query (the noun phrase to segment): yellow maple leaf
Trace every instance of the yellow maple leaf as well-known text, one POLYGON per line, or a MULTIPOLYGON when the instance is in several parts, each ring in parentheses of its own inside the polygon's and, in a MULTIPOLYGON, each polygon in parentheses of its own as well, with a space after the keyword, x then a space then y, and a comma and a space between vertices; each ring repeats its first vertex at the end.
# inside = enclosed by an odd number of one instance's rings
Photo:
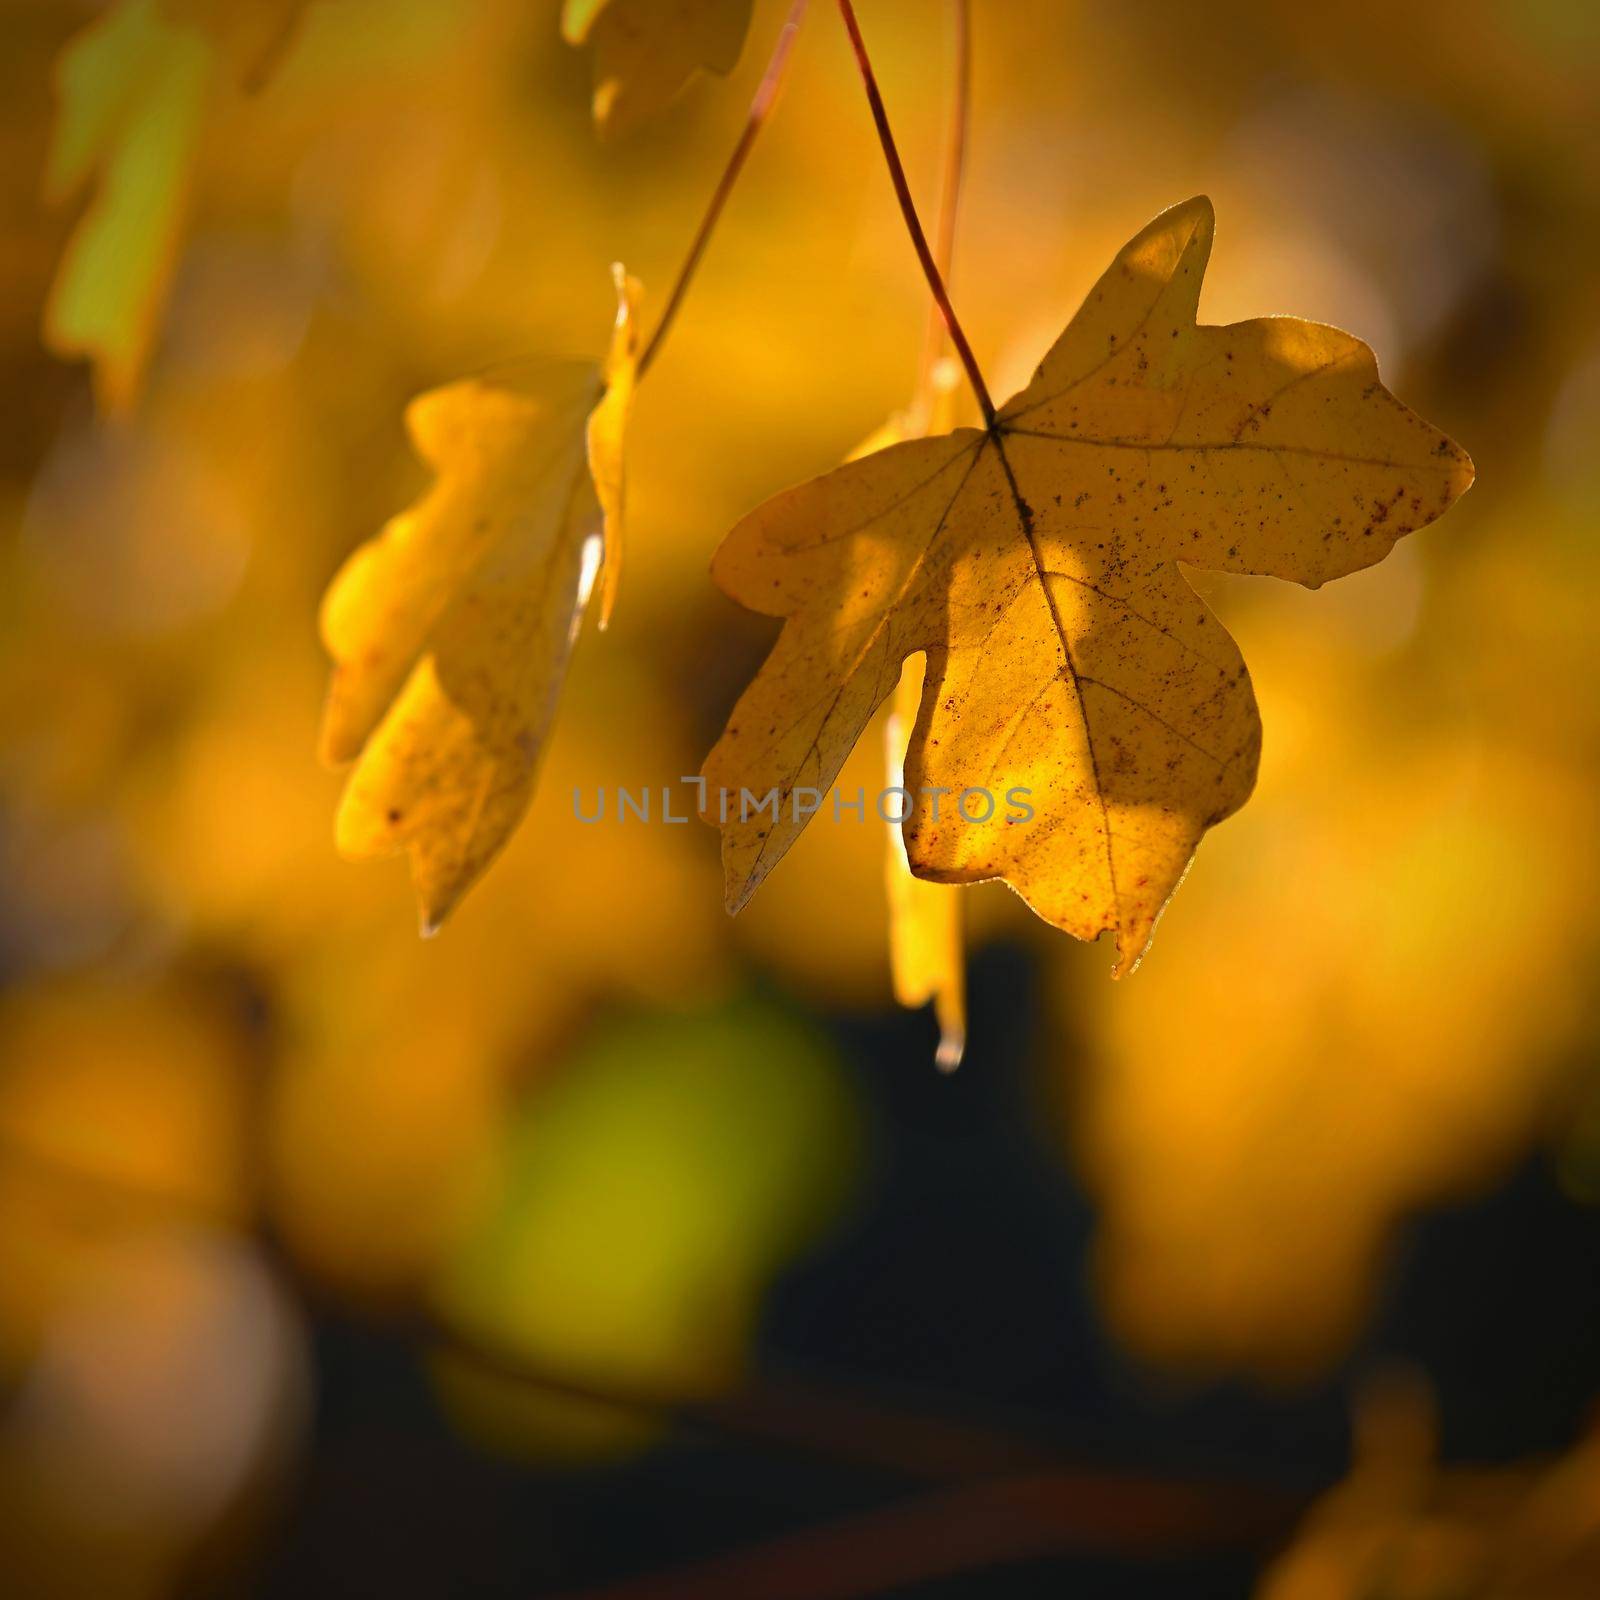
POLYGON ((999 410, 990 426, 899 444, 778 495, 736 525, 714 559, 716 581, 741 604, 788 619, 774 651, 740 700, 705 766, 708 818, 722 823, 727 905, 737 911, 793 842, 810 814, 798 791, 824 791, 911 653, 927 652, 927 682, 906 758, 904 844, 916 875, 949 884, 1002 877, 1046 920, 1084 940, 1114 931, 1119 976, 1135 967, 1203 832, 1239 808, 1254 786, 1261 728, 1245 665, 1230 636, 1189 586, 1176 562, 1317 584, 1378 562, 1400 537, 1438 517, 1472 482, 1467 455, 1383 388, 1371 349, 1343 331, 1278 317, 1212 328, 1195 320, 1215 219, 1203 196, 1163 212, 1121 251, 1023 390, 999 410))
POLYGON ((595 53, 593 111, 596 123, 607 137, 620 134, 667 107, 699 69, 725 76, 737 64, 750 23, 753 0, 567 0, 562 15, 562 35, 572 45, 592 44, 595 53))
POLYGON ((323 755, 334 764, 360 757, 345 789, 335 830, 341 853, 358 860, 409 850, 426 934, 433 931, 500 850, 527 809, 568 661, 596 573, 605 565, 604 594, 614 594, 623 499, 622 448, 636 359, 633 313, 639 286, 618 271, 619 309, 606 363, 530 360, 432 391, 413 401, 406 418, 416 449, 439 474, 434 489, 353 554, 328 589, 322 609, 322 638, 335 663, 323 727, 323 755))
POLYGON ((67 205, 93 181, 96 191, 67 244, 46 304, 43 335, 49 348, 65 357, 87 356, 93 361, 96 397, 105 412, 125 411, 136 398, 176 268, 205 125, 223 66, 246 88, 258 87, 287 44, 308 0, 123 0, 72 38, 56 65, 58 112, 44 178, 45 199, 52 205, 67 205))

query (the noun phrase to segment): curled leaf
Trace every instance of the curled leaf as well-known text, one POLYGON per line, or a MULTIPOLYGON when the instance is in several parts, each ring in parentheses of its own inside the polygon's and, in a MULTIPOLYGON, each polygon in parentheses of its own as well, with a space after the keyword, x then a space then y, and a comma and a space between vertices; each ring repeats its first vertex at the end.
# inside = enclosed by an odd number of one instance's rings
POLYGON ((774 497, 735 526, 714 561, 715 578, 739 602, 788 621, 704 767, 713 818, 718 793, 778 794, 776 811, 731 805, 722 833, 727 905, 737 911, 785 852, 807 820, 795 789, 826 789, 910 654, 927 652, 927 682, 907 753, 905 844, 913 873, 943 883, 1003 878, 1046 920, 1083 940, 1114 932, 1118 975, 1134 968, 1205 830, 1240 808, 1254 785, 1261 727, 1245 666, 1231 638, 1186 581, 1177 562, 1317 584, 1379 562, 1399 537, 1437 518, 1472 482, 1467 455, 1384 389, 1370 348, 1344 332, 1289 317, 1200 326, 1195 311, 1214 230, 1211 203, 1200 197, 1161 214, 1123 249, 1021 393, 1000 409, 993 426, 898 444, 774 497))
MULTIPOLYGON (((934 1060, 941 1070, 954 1071, 963 1057, 967 1033, 962 909, 959 888, 920 880, 912 873, 901 832, 887 829, 884 869, 889 922, 889 949, 894 994, 899 1004, 914 1009, 932 1001, 941 1036, 934 1060)), ((851 453, 852 461, 903 441, 950 429, 954 420, 954 389, 959 380, 957 367, 947 360, 936 363, 926 389, 907 410, 895 414, 851 453)), ((885 767, 888 790, 903 788, 906 752, 921 698, 925 663, 920 656, 908 659, 902 669, 885 726, 885 767)))
MULTIPOLYGON (((966 996, 960 891, 957 887, 922 880, 913 875, 900 830, 889 828, 885 864, 885 881, 889 914, 891 973, 897 1003, 912 1009, 932 1002, 941 1035, 934 1060, 943 1071, 953 1071, 961 1062, 966 1042, 966 996)), ((906 751, 923 689, 923 662, 914 657, 902 670, 885 728, 886 762, 889 788, 902 787, 906 751)))
POLYGON ((641 286, 617 263, 612 266, 618 301, 612 348, 607 364, 605 390, 589 417, 586 428, 588 463, 600 509, 603 542, 598 623, 602 631, 608 626, 620 580, 625 507, 624 442, 637 374, 637 330, 634 317, 641 286))
POLYGON ((572 46, 591 45, 594 51, 593 115, 596 123, 606 136, 619 135, 666 108, 698 70, 725 75, 737 64, 751 20, 752 0, 566 0, 562 17, 563 36, 572 46))
POLYGON ((622 499, 622 444, 635 360, 632 312, 638 284, 619 275, 619 315, 606 363, 530 360, 429 392, 411 403, 406 422, 419 455, 439 474, 433 490, 352 555, 328 589, 322 612, 323 640, 335 664, 323 725, 324 758, 338 764, 359 757, 344 792, 335 830, 340 851, 355 860, 409 851, 426 933, 432 933, 498 853, 526 811, 575 638, 598 570, 609 559, 608 590, 614 585, 622 499))

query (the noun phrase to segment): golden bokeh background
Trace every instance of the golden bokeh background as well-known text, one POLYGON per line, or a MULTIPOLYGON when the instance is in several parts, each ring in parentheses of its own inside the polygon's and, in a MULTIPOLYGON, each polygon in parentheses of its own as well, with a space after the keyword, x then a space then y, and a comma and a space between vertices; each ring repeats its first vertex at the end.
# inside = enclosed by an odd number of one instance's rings
MULTIPOLYGON (((324 672, 315 608, 339 561, 425 486, 400 421, 415 393, 513 355, 601 353, 620 259, 658 308, 737 132, 785 6, 761 0, 741 63, 629 138, 594 137, 588 61, 559 38, 556 0, 312 0, 260 88, 199 93, 184 59, 103 94, 140 132, 121 146, 134 199, 108 270, 79 283, 79 317, 138 327, 94 372, 43 344, 51 287, 99 190, 45 204, 63 49, 106 10, 87 0, 7 0, 0 112, 0 342, 7 425, 0 437, 0 1563, 26 1594, 141 1600, 245 1581, 312 1469, 323 1318, 392 1331, 437 1317, 555 1373, 686 1398, 736 1391, 754 1368, 767 1295, 892 1182, 875 1080, 933 1071, 930 1020, 857 1024, 891 1009, 879 830, 817 823, 740 918, 725 919, 711 829, 574 820, 573 788, 662 786, 695 771, 771 634, 712 589, 706 567, 720 535, 762 496, 833 465, 908 397, 927 306, 837 16, 817 0, 786 88, 633 417, 628 565, 611 630, 580 640, 533 812, 439 938, 421 942, 403 862, 354 868, 331 845, 340 778, 315 763, 324 672), (165 290, 127 307, 139 263, 171 250, 165 290)), ((1250 662, 1267 734, 1255 799, 1205 842, 1139 973, 1113 986, 1107 949, 1072 945, 993 886, 968 895, 973 945, 1016 954, 982 970, 966 1074, 1021 1073, 1027 1119, 1090 1220, 1077 1283, 1116 1358, 1157 1385, 1234 1381, 1282 1392, 1336 1375, 1397 1280, 1410 1218, 1494 1192, 1531 1159, 1578 1209, 1600 1198, 1600 1076, 1595 1075, 1600 598, 1600 25, 1582 0, 1180 5, 975 0, 971 146, 952 292, 997 396, 1017 388, 1113 251, 1159 208, 1205 191, 1220 219, 1201 315, 1214 322, 1284 310, 1347 327, 1374 345, 1387 384, 1472 452, 1479 479, 1467 500, 1376 568, 1319 591, 1194 575, 1250 662), (984 1041, 1023 969, 1025 1030, 984 1041)), ((470 1449, 549 1470, 657 1449, 659 1423, 508 1384, 439 1352, 419 1360, 443 1424, 470 1449)), ((861 0, 859 9, 914 186, 931 208, 948 96, 945 9, 929 0, 861 0)), ((1378 1595, 1308 1556, 1307 1580, 1281 1569, 1272 1600, 1378 1595)), ((880 783, 881 736, 870 732, 840 783, 880 783)))

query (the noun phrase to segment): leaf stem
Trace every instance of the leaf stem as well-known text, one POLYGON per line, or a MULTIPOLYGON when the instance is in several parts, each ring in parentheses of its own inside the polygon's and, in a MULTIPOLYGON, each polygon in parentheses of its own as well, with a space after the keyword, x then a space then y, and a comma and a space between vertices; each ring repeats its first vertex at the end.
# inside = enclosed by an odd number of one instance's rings
POLYGON ((744 127, 713 194, 655 328, 638 359, 635 378, 641 380, 653 362, 671 328, 721 214, 758 135, 772 111, 787 74, 793 46, 809 0, 794 0, 776 41, 766 69, 754 95, 744 127))
POLYGON ((888 121, 887 115, 851 0, 838 0, 840 12, 853 48, 899 204, 920 263, 945 326, 956 349, 983 414, 985 426, 992 429, 997 413, 973 352, 951 304, 943 279, 918 217, 902 163, 888 121))
MULTIPOLYGON (((968 135, 970 96, 970 0, 951 0, 953 27, 953 81, 942 166, 941 190, 932 256, 944 283, 950 283, 968 135)), ((934 372, 941 357, 947 333, 939 300, 931 298, 914 395, 918 406, 924 409, 931 407, 934 372)))

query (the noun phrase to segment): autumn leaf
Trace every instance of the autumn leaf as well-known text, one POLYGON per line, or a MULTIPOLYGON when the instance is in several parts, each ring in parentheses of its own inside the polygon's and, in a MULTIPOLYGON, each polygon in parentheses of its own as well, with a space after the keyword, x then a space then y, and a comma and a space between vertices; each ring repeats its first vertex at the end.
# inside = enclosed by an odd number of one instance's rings
POLYGON ((67 205, 93 181, 96 189, 63 254, 44 314, 44 342, 62 357, 88 356, 94 363, 97 400, 106 412, 125 411, 136 398, 176 268, 204 129, 221 69, 246 87, 258 87, 288 42, 307 0, 124 0, 73 37, 56 64, 58 111, 43 184, 47 204, 67 205))
POLYGON ((563 37, 574 46, 594 46, 593 112, 596 123, 607 137, 621 134, 666 108, 699 69, 725 76, 737 64, 751 18, 752 0, 566 0, 562 18, 563 37))
POLYGON ((68 45, 57 67, 60 110, 46 171, 45 194, 51 204, 66 204, 93 178, 98 177, 97 192, 66 246, 45 310, 45 341, 57 354, 93 358, 97 397, 106 411, 124 410, 135 397, 176 265, 213 66, 212 48, 202 32, 165 19, 153 0, 130 0, 89 25, 68 45))
MULTIPOLYGON (((948 1072, 960 1064, 966 1041, 965 972, 960 891, 952 886, 922 880, 912 873, 900 829, 889 828, 885 858, 885 884, 888 903, 891 971, 895 998, 900 1005, 913 1009, 932 1002, 940 1032, 935 1063, 948 1072)), ((890 789, 902 786, 905 757, 924 684, 921 658, 906 662, 894 692, 892 709, 885 726, 886 765, 890 789)))
MULTIPOLYGON (((903 1007, 916 1008, 932 1002, 941 1033, 935 1063, 947 1072, 959 1065, 965 1049, 966 1011, 962 905, 958 888, 923 880, 913 875, 900 830, 887 829, 884 870, 888 910, 890 965, 895 998, 903 1007)), ((960 378, 954 362, 939 361, 928 374, 927 392, 905 410, 892 416, 851 454, 851 461, 933 431, 948 431, 954 420, 954 389, 960 378)), ((925 662, 918 655, 904 662, 884 729, 887 788, 903 787, 906 752, 922 694, 925 662)))
POLYGON ((639 286, 618 271, 619 309, 607 362, 527 361, 432 391, 412 402, 406 421, 418 452, 439 474, 434 488, 352 556, 327 590, 322 613, 323 640, 335 663, 323 727, 324 757, 335 764, 360 756, 345 789, 335 829, 341 853, 358 860, 409 850, 426 933, 432 933, 504 845, 527 808, 569 658, 596 573, 604 565, 604 593, 614 594, 622 516, 622 447, 636 358, 633 312, 639 286))
POLYGON ((1117 975, 1133 970, 1205 830, 1242 806, 1254 783, 1261 729, 1246 668, 1233 641, 1186 581, 1176 563, 1275 576, 1313 586, 1380 561, 1398 538, 1438 517, 1472 482, 1467 455, 1383 388, 1370 348, 1344 332, 1293 318, 1270 318, 1217 327, 1196 324, 1197 299, 1214 232, 1211 203, 1200 197, 1161 214, 1122 250, 1022 391, 999 410, 992 426, 897 445, 776 496, 735 526, 713 563, 717 582, 742 604, 789 620, 705 765, 709 820, 729 793, 722 851, 729 910, 741 907, 805 826, 796 791, 825 790, 910 654, 927 652, 927 681, 907 754, 905 848, 917 876, 950 884, 1002 877, 1046 920, 1084 940, 1114 931, 1117 975), (993 798, 990 820, 966 822, 954 809, 969 788, 993 798), (747 789, 758 803, 776 790, 777 813, 740 802, 747 789), (1012 789, 1029 790, 1025 808, 1005 804, 1012 789))

